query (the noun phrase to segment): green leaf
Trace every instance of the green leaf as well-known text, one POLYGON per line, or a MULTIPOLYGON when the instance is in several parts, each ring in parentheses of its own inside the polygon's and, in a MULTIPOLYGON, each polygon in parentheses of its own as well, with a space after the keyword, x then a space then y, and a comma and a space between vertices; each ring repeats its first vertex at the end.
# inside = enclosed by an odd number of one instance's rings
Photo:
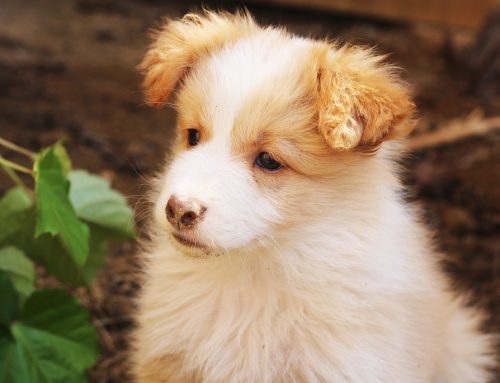
POLYGON ((63 243, 77 264, 84 265, 89 253, 89 230, 88 226, 79 220, 71 204, 68 196, 69 188, 69 183, 64 175, 62 164, 55 152, 54 148, 43 151, 37 159, 35 165, 36 192, 37 202, 37 221, 35 234, 38 238, 41 234, 48 233, 52 235, 59 235, 63 243))
POLYGON ((20 349, 13 339, 4 338, 0 338, 0 383, 24 383, 33 382, 29 374, 30 367, 27 363, 28 361, 22 357, 21 351, 20 349))
POLYGON ((35 161, 34 168, 35 174, 39 170, 38 166, 40 158, 46 155, 49 151, 53 151, 53 152, 59 161, 61 165, 64 174, 66 177, 72 167, 71 160, 68 155, 66 150, 63 145, 61 141, 58 142, 51 146, 44 149, 39 153, 35 155, 35 161))
POLYGON ((106 254, 108 249, 104 237, 97 228, 92 227, 90 235, 90 244, 89 255, 84 265, 78 265, 74 260, 57 242, 51 241, 52 238, 46 236, 43 241, 36 244, 42 246, 38 252, 39 258, 47 268, 47 271, 58 278, 62 282, 74 286, 86 286, 90 287, 97 274, 102 268, 106 254), (59 254, 56 259, 53 254, 59 254))
POLYGON ((14 319, 17 315, 19 307, 19 298, 14 286, 6 272, 0 271, 0 324, 9 325, 14 319))
POLYGON ((73 258, 63 246, 59 238, 44 234, 35 239, 34 237, 35 229, 35 215, 33 211, 22 230, 12 236, 7 240, 0 244, 4 246, 15 246, 24 250, 25 254, 34 261, 42 263, 48 272, 62 282, 74 286, 90 286, 96 275, 101 268, 104 262, 104 258, 107 253, 107 248, 105 239, 107 235, 103 230, 96 226, 90 224, 90 246, 89 255, 84 265, 78 265, 73 258))
POLYGON ((1 242, 21 229, 29 212, 33 205, 30 197, 21 187, 15 187, 6 192, 4 196, 0 200, 0 221, 2 224, 0 230, 0 242, 1 242))
POLYGON ((95 354, 98 352, 98 340, 95 329, 89 321, 89 314, 78 302, 75 298, 67 294, 64 290, 58 289, 37 290, 26 302, 21 314, 21 321, 26 325, 60 336, 77 343, 91 351, 95 354))
POLYGON ((62 166, 63 172, 63 173, 66 177, 70 171, 72 166, 71 161, 68 155, 66 150, 63 145, 61 141, 60 141, 53 145, 54 153, 57 157, 62 166))
POLYGON ((90 286, 97 275, 104 265, 105 257, 108 253, 108 245, 106 239, 107 234, 99 228, 91 225, 90 242, 90 253, 85 264, 80 269, 79 275, 88 287, 90 286))
POLYGON ((57 277, 59 281, 74 286, 86 286, 90 287, 97 274, 101 269, 104 263, 104 259, 107 253, 107 245, 104 236, 98 228, 91 226, 89 255, 84 265, 78 265, 62 246, 50 236, 44 235, 36 240, 32 247, 32 252, 30 253, 34 259, 44 264, 49 273, 57 277))
POLYGON ((15 247, 9 246, 0 249, 0 270, 4 271, 9 277, 13 285, 19 294, 20 298, 25 299, 32 293, 35 287, 34 283, 35 279, 35 272, 33 262, 26 257, 22 251, 15 247))
POLYGON ((99 354, 96 330, 89 321, 87 312, 71 297, 61 290, 43 290, 36 292, 27 300, 19 321, 12 325, 13 341, 5 339, 0 340, 0 383, 21 383, 52 383, 85 382, 85 371, 95 363, 99 354))
POLYGON ((100 177, 91 174, 84 170, 70 171, 68 178, 71 184, 69 196, 78 216, 84 220, 105 228, 129 238, 134 236, 133 213, 132 209, 128 205, 126 199, 119 193, 111 188, 108 181, 100 177))

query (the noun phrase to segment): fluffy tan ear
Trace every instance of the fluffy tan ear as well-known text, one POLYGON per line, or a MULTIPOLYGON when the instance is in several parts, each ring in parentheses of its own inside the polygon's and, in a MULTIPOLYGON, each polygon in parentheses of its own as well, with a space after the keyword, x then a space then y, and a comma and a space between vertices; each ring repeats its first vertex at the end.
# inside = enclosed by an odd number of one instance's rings
POLYGON ((153 37, 154 41, 138 68, 145 74, 143 85, 147 102, 154 106, 160 106, 165 103, 178 82, 194 63, 202 57, 220 48, 224 45, 250 34, 258 28, 248 13, 231 14, 227 13, 216 13, 207 11, 202 14, 188 14, 179 20, 167 21, 165 25, 161 30, 154 32, 153 37))
POLYGON ((317 85, 319 96, 319 128, 332 148, 338 150, 349 150, 353 149, 371 151, 376 149, 385 140, 398 138, 407 135, 415 126, 414 112, 415 106, 411 99, 409 88, 397 75, 393 66, 383 63, 384 57, 374 55, 369 49, 351 46, 337 48, 325 43, 319 47, 317 52, 318 68, 317 85))

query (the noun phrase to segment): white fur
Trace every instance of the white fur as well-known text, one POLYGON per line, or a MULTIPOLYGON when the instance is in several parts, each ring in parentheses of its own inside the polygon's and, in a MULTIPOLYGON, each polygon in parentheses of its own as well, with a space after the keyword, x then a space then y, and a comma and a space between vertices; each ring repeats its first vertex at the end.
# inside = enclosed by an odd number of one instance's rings
POLYGON ((245 164, 241 161, 232 157, 228 151, 223 149, 225 140, 215 140, 207 145, 202 145, 181 155, 172 165, 167 177, 164 182, 164 186, 156 205, 155 212, 156 223, 160 226, 167 226, 164 210, 169 197, 173 194, 181 199, 192 198, 200 202, 202 206, 207 206, 207 213, 205 218, 197 228, 197 233, 210 247, 229 249, 242 247, 255 238, 263 236, 270 223, 278 219, 278 214, 271 203, 260 195, 252 186, 249 181, 252 177, 245 164))

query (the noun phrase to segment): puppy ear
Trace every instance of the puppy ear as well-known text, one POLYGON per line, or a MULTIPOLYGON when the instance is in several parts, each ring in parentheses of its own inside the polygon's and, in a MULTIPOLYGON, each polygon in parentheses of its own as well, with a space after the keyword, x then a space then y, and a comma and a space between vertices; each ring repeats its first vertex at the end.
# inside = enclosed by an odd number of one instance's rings
POLYGON ((319 117, 319 128, 331 147, 337 150, 355 150, 371 151, 376 150, 384 140, 395 139, 407 135, 415 126, 414 114, 415 106, 410 97, 409 87, 395 74, 395 68, 383 62, 384 57, 375 55, 369 50, 364 48, 348 46, 337 48, 325 43, 317 50, 317 82, 319 117))
POLYGON ((179 20, 166 22, 165 26, 160 30, 153 33, 153 43, 138 68, 145 76, 143 83, 146 99, 149 104, 156 106, 160 106, 165 103, 179 81, 200 58, 211 53, 226 44, 252 33, 258 28, 251 16, 247 13, 230 14, 205 11, 203 14, 188 14, 179 20))

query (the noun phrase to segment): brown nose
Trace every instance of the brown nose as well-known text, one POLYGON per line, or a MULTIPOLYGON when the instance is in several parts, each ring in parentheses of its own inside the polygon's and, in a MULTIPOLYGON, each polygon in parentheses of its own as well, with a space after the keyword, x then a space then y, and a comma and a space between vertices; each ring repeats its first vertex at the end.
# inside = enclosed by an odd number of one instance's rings
POLYGON ((181 200, 174 196, 171 196, 168 201, 166 207, 166 212, 167 220, 176 228, 180 230, 190 228, 196 225, 201 219, 206 209, 206 208, 196 201, 191 199, 181 200))

